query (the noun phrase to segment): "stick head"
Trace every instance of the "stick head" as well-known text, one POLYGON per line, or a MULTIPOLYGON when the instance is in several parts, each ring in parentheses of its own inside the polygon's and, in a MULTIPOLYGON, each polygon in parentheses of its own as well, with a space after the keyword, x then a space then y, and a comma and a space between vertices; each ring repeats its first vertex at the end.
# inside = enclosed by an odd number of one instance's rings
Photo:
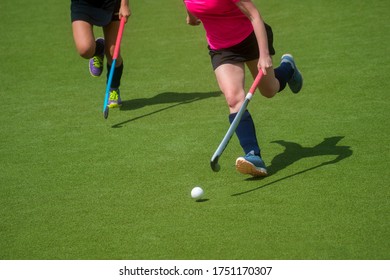
POLYGON ((109 118, 108 117, 109 111, 109 107, 107 106, 104 111, 103 114, 105 119, 109 118))
POLYGON ((211 169, 215 172, 219 172, 220 170, 220 165, 218 163, 218 158, 215 158, 217 159, 211 161, 210 163, 211 169))

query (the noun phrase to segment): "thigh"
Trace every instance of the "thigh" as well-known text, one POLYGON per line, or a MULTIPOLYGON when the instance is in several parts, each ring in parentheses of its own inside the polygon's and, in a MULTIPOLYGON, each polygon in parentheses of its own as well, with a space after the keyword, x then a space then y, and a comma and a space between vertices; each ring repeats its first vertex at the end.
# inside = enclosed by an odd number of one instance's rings
POLYGON ((245 98, 245 91, 244 87, 245 81, 245 68, 244 63, 238 63, 236 64, 223 64, 216 68, 214 72, 219 86, 225 97, 229 107, 230 113, 234 113, 238 111, 242 104, 245 98))
POLYGON ((77 20, 72 22, 72 25, 73 35, 76 47, 80 55, 87 57, 92 57, 94 53, 95 49, 95 40, 93 30, 93 26, 89 23, 85 21, 77 20))

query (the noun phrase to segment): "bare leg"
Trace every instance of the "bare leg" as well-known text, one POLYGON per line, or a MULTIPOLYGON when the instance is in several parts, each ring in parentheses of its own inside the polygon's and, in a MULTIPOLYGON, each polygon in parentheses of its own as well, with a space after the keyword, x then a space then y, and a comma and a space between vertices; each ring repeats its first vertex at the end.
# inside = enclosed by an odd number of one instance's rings
POLYGON ((215 69, 215 74, 220 88, 224 95, 226 100, 229 107, 230 113, 234 113, 238 112, 245 98, 245 91, 244 87, 245 79, 245 68, 243 63, 239 63, 237 64, 223 64, 215 69))

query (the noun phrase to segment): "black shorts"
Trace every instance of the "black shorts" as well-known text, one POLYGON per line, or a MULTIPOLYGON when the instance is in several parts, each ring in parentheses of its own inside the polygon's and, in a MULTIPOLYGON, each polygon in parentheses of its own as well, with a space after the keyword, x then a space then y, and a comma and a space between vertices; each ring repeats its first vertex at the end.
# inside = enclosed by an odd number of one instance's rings
MULTIPOLYGON (((211 62, 214 70, 219 66, 223 64, 231 64, 245 62, 257 59, 259 58, 259 49, 254 31, 249 36, 240 43, 231 47, 223 49, 215 50, 209 48, 209 54, 211 58, 211 62)), ((275 50, 273 46, 273 34, 272 29, 269 25, 265 24, 268 40, 268 46, 270 55, 275 55, 275 50)))
POLYGON ((71 22, 79 20, 85 21, 93 25, 100 26, 107 26, 110 22, 119 20, 120 0, 71 0, 71 22))

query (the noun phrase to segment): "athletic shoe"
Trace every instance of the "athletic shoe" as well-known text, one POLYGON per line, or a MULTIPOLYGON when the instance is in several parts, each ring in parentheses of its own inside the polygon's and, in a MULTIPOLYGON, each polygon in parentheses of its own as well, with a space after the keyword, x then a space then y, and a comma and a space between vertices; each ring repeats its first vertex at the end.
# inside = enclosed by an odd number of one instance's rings
POLYGON ((120 91, 117 87, 116 89, 110 89, 110 93, 108 102, 108 106, 109 108, 113 108, 120 107, 122 105, 122 101, 120 95, 120 91))
POLYGON ((260 156, 254 154, 254 151, 250 151, 246 156, 237 158, 236 163, 236 168, 239 172, 243 174, 247 174, 251 175, 255 177, 263 177, 268 175, 265 164, 261 158, 260 156))
MULTIPOLYGON (((104 51, 104 47, 101 53, 94 56, 89 60, 89 68, 90 74, 94 77, 100 77, 103 71, 104 51)), ((101 44, 104 46, 105 42, 103 38, 99 38, 97 39, 96 40, 96 45, 101 44)))
POLYGON ((301 90, 303 83, 303 78, 300 72, 296 66, 293 56, 289 54, 284 54, 281 59, 281 63, 287 62, 288 63, 291 65, 294 71, 292 78, 288 81, 288 85, 293 93, 297 93, 301 90))

